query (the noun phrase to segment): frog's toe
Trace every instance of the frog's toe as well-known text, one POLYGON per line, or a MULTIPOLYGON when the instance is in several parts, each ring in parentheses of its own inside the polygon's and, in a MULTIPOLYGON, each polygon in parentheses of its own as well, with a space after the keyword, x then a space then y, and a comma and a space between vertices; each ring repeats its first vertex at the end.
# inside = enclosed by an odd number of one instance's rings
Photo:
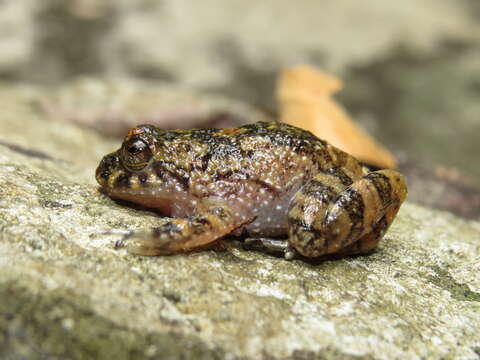
POLYGON ((245 249, 250 250, 260 251, 275 254, 280 254, 278 255, 284 254, 288 247, 288 243, 286 239, 259 238, 246 238, 244 241, 243 246, 245 249))
POLYGON ((124 247, 125 240, 123 237, 122 239, 118 239, 115 243, 114 245, 114 249, 116 250, 120 249, 124 247))
POLYGON ((128 242, 128 239, 132 236, 134 232, 130 230, 129 230, 124 233, 123 234, 121 238, 115 241, 114 248, 116 250, 120 249, 125 248, 128 242))
POLYGON ((284 256, 285 260, 292 260, 298 258, 299 254, 295 249, 289 246, 285 249, 284 254, 284 256))
POLYGON ((157 235, 155 229, 151 232, 132 232, 116 242, 115 247, 117 249, 125 248, 130 253, 136 255, 148 256, 167 255, 177 252, 169 250, 169 245, 178 239, 174 236, 168 236, 167 234, 157 235))

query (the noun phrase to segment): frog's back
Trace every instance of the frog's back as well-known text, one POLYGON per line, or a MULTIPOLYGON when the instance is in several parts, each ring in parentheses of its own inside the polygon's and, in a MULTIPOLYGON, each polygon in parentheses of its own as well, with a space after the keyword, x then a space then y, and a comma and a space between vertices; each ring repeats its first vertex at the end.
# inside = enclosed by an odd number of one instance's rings
POLYGON ((192 172, 190 181, 195 195, 200 197, 211 196, 226 199, 229 206, 233 208, 240 214, 246 214, 257 219, 245 228, 251 235, 276 236, 284 234, 286 230, 288 208, 294 195, 303 185, 320 171, 334 167, 350 167, 354 173, 361 173, 361 167, 355 159, 314 136, 310 132, 285 124, 273 122, 261 122, 231 129, 209 130, 195 130, 190 133, 190 144, 202 143, 206 150, 202 157, 202 167, 197 171, 192 172))
POLYGON ((288 191, 291 187, 308 180, 320 171, 336 167, 347 169, 356 174, 361 175, 362 167, 356 159, 315 136, 307 131, 287 124, 274 122, 260 122, 236 128, 215 130, 207 140, 209 147, 209 163, 205 168, 206 172, 216 178, 225 173, 228 178, 253 181, 280 193, 288 191))

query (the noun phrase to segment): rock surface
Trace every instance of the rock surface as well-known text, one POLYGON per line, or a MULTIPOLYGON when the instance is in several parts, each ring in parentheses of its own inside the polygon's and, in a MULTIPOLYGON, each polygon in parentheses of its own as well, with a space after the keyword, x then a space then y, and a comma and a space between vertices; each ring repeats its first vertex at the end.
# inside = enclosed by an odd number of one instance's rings
POLYGON ((410 203, 403 206, 396 221, 376 252, 369 256, 324 261, 317 264, 285 260, 245 250, 236 242, 227 242, 223 251, 206 251, 183 255, 153 258, 137 257, 112 249, 122 230, 139 229, 155 225, 157 218, 155 214, 118 204, 98 192, 93 174, 100 157, 118 146, 117 141, 107 140, 89 130, 72 124, 52 121, 30 101, 39 94, 35 87, 0 88, 0 251, 0 357, 9 359, 72 358, 271 359, 413 359, 422 358, 475 359, 480 356, 480 223, 461 220, 451 215, 426 209, 410 203))

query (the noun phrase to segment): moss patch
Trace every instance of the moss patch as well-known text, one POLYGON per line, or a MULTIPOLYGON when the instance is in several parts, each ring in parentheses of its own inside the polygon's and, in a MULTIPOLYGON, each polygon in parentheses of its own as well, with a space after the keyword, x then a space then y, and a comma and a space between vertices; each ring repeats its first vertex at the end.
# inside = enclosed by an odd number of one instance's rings
POLYGON ((428 281, 443 289, 448 291, 452 296, 455 300, 466 301, 473 301, 480 302, 480 293, 475 292, 470 290, 466 284, 461 284, 455 281, 455 279, 449 274, 447 270, 442 269, 439 267, 433 267, 433 269, 437 275, 428 277, 428 281))

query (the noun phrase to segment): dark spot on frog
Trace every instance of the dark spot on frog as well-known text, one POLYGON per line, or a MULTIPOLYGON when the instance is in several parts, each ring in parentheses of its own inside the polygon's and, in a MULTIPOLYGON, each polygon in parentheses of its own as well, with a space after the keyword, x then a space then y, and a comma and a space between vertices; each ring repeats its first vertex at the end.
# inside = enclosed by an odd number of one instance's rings
POLYGON ((271 185, 260 179, 254 179, 251 181, 259 185, 268 192, 273 194, 277 194, 278 192, 273 185, 271 185))
POLYGON ((328 170, 327 169, 326 173, 330 174, 336 177, 343 185, 348 186, 352 184, 354 182, 353 181, 342 169, 338 168, 332 168, 328 170))
POLYGON ((203 171, 205 171, 208 167, 210 160, 211 159, 213 154, 209 150, 203 157, 202 155, 201 162, 201 166, 200 170, 203 171))
POLYGON ((339 207, 345 210, 349 217, 351 223, 349 235, 345 239, 350 239, 357 233, 361 233, 363 230, 363 225, 362 227, 364 217, 365 205, 361 194, 356 190, 352 188, 347 188, 345 191, 343 196, 339 198, 337 203, 339 207))
POLYGON ((203 216, 201 217, 196 218, 190 222, 193 224, 191 225, 196 226, 203 225, 207 225, 211 224, 211 222, 207 217, 203 216))
POLYGON ((230 213, 223 208, 219 207, 218 207, 211 209, 209 212, 216 216, 222 220, 223 220, 227 219, 230 215, 230 213))
POLYGON ((130 183, 130 179, 132 175, 128 173, 125 173, 121 175, 115 180, 115 185, 120 188, 129 187, 130 183))
MULTIPOLYGON (((380 173, 369 173, 366 177, 371 180, 377 191, 383 204, 385 205, 389 203, 391 197, 392 187, 390 183, 388 178, 384 175, 380 173)), ((394 179, 398 182, 399 178, 394 179)))
POLYGON ((159 161, 155 164, 154 169, 156 174, 159 179, 166 180, 171 179, 175 179, 179 185, 184 189, 182 190, 188 190, 189 186, 189 178, 186 176, 182 176, 180 172, 186 173, 185 170, 178 167, 174 164, 170 162, 163 161, 159 161))
POLYGON ((297 228, 306 231, 314 231, 313 226, 312 228, 311 224, 306 223, 304 219, 296 218, 290 218, 289 221, 294 224, 295 224, 297 228))
POLYGON ((225 180, 229 179, 232 175, 238 175, 238 173, 234 173, 233 170, 229 169, 227 171, 220 173, 218 173, 213 176, 213 180, 216 181, 225 180))
POLYGON ((142 173, 138 175, 139 182, 142 184, 145 184, 147 182, 148 176, 146 173, 142 173))
POLYGON ((349 216, 352 223, 360 223, 363 218, 364 208, 364 204, 363 199, 360 193, 356 190, 352 188, 347 188, 344 195, 339 199, 339 207, 345 209, 349 216))
POLYGON ((153 235, 155 236, 159 236, 164 233, 169 234, 173 234, 178 233, 182 230, 181 229, 178 225, 172 222, 169 222, 161 226, 153 228, 153 235))

